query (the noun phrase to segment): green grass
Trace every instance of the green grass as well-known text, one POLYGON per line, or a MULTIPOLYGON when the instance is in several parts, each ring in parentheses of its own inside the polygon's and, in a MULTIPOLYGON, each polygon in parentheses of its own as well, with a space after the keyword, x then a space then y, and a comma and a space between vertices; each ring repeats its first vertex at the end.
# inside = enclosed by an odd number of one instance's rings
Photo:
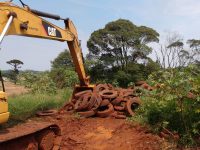
POLYGON ((14 97, 10 97, 8 101, 9 105, 9 111, 11 114, 11 115, 8 122, 8 126, 27 120, 29 118, 34 116, 37 111, 51 109, 57 109, 61 107, 66 101, 68 101, 72 93, 72 91, 71 89, 67 89, 65 90, 61 90, 57 92, 58 93, 54 95, 48 94, 31 94, 31 93, 18 96, 14 97))

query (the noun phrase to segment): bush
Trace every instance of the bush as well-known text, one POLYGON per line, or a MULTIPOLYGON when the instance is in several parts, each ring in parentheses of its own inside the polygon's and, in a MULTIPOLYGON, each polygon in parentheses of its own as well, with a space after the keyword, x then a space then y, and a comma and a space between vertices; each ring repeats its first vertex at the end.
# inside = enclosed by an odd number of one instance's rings
POLYGON ((119 86, 122 87, 127 87, 127 86, 131 81, 131 75, 125 72, 120 70, 121 71, 118 71, 114 77, 117 82, 118 84, 119 82, 119 86))
POLYGON ((78 77, 76 73, 76 72, 71 69, 59 68, 55 69, 51 70, 51 71, 50 75, 54 82, 55 82, 56 86, 57 87, 61 89, 65 88, 72 87, 76 84, 78 83, 78 77))
POLYGON ((29 72, 25 72, 20 74, 20 83, 26 87, 30 89, 31 89, 32 93, 37 93, 44 94, 42 93, 55 94, 56 92, 56 85, 50 77, 49 72, 43 72, 37 73, 29 72))
POLYGON ((176 69, 172 69, 167 71, 162 71, 158 73, 151 75, 148 80, 149 84, 154 85, 158 85, 161 87, 151 91, 144 91, 144 95, 142 96, 143 104, 139 109, 137 115, 134 119, 140 118, 141 122, 150 124, 155 131, 160 131, 165 128, 173 132, 177 132, 181 137, 179 141, 182 144, 200 144, 194 139, 198 139, 200 135, 200 121, 199 117, 200 113, 200 75, 192 68, 188 68, 181 71, 176 69))

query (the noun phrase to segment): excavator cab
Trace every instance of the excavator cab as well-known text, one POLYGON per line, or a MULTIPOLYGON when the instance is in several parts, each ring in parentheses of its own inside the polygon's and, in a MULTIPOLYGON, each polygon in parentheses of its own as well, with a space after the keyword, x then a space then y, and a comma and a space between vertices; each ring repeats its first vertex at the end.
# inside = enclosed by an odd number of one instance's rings
POLYGON ((8 107, 7 96, 5 92, 5 88, 3 78, 0 70, 0 124, 7 122, 7 121, 9 117, 8 107))

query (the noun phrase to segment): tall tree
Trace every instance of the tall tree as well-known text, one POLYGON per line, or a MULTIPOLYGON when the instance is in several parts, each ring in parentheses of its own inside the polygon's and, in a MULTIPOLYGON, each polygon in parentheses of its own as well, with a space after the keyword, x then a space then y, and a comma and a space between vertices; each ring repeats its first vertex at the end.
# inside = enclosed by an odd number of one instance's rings
POLYGON ((157 61, 161 66, 163 68, 170 68, 183 67, 196 62, 197 64, 200 59, 200 40, 194 40, 196 39, 189 40, 188 39, 187 44, 189 44, 189 47, 185 47, 185 42, 184 44, 183 40, 179 34, 175 33, 169 33, 166 38, 166 40, 165 44, 161 45, 159 50, 157 52, 157 50, 155 51, 157 59, 157 61))
POLYGON ((143 79, 150 72, 144 72, 150 59, 149 60, 148 55, 152 52, 152 48, 149 45, 150 43, 159 41, 159 34, 154 29, 144 26, 137 26, 130 21, 124 19, 120 19, 115 21, 107 23, 104 28, 93 32, 88 40, 87 45, 89 50, 89 54, 87 56, 87 62, 89 62, 90 66, 88 70, 91 76, 91 79, 96 82, 100 81, 107 82, 112 82, 119 85, 124 87, 128 85, 128 83, 143 79))
POLYGON ((51 62, 52 66, 51 65, 52 69, 61 68, 67 68, 71 67, 70 68, 74 66, 71 55, 69 51, 69 50, 66 49, 62 52, 51 62))
POLYGON ((108 23, 103 29, 100 29, 92 33, 87 45, 89 49, 89 55, 93 57, 89 58, 98 59, 103 63, 108 66, 113 67, 120 67, 123 71, 126 68, 129 62, 136 62, 140 59, 145 59, 149 53, 151 53, 152 49, 147 45, 152 42, 157 42, 160 40, 158 39, 159 35, 156 31, 151 28, 143 26, 139 26, 139 27, 135 25, 130 21, 129 20, 119 19, 119 20, 108 23))
POLYGON ((17 59, 12 59, 12 60, 5 62, 7 63, 13 67, 12 73, 11 74, 11 78, 14 82, 16 85, 17 80, 17 76, 19 73, 19 68, 21 68, 21 65, 25 64, 21 61, 17 59))
POLYGON ((53 80, 56 84, 57 87, 62 89, 63 88, 69 87, 75 85, 75 83, 78 83, 78 77, 75 71, 74 70, 74 66, 70 52, 66 49, 57 56, 51 63, 52 64, 51 69, 50 75, 53 80))
POLYGON ((200 64, 200 40, 192 39, 188 40, 187 42, 189 45, 191 49, 190 54, 191 58, 190 56, 190 61, 193 61, 199 64, 200 64))

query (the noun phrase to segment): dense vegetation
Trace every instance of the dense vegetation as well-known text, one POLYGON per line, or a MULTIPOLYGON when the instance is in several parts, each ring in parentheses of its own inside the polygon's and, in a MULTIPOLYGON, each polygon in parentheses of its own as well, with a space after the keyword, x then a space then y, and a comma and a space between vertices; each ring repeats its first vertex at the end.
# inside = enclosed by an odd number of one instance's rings
POLYGON ((77 82, 78 84, 78 77, 75 71, 71 56, 69 51, 67 50, 65 50, 59 54, 58 57, 55 58, 54 61, 50 62, 52 63, 52 70, 51 68, 50 76, 55 83, 56 83, 57 88, 61 89, 69 87, 73 87, 77 82))
MULTIPOLYGON (((182 69, 171 69, 157 72, 149 76, 148 80, 147 80, 150 85, 154 86, 159 84, 159 88, 157 88, 152 91, 143 91, 144 96, 142 96, 143 103, 139 109, 136 116, 131 119, 136 120, 142 123, 149 124, 153 130, 159 133, 164 130, 168 130, 171 134, 178 134, 179 136, 178 142, 183 145, 196 145, 200 144, 198 139, 200 135, 200 121, 199 117, 200 113, 200 69, 196 66, 192 66, 182 69)), ((173 136, 168 137, 173 139, 173 136)))

